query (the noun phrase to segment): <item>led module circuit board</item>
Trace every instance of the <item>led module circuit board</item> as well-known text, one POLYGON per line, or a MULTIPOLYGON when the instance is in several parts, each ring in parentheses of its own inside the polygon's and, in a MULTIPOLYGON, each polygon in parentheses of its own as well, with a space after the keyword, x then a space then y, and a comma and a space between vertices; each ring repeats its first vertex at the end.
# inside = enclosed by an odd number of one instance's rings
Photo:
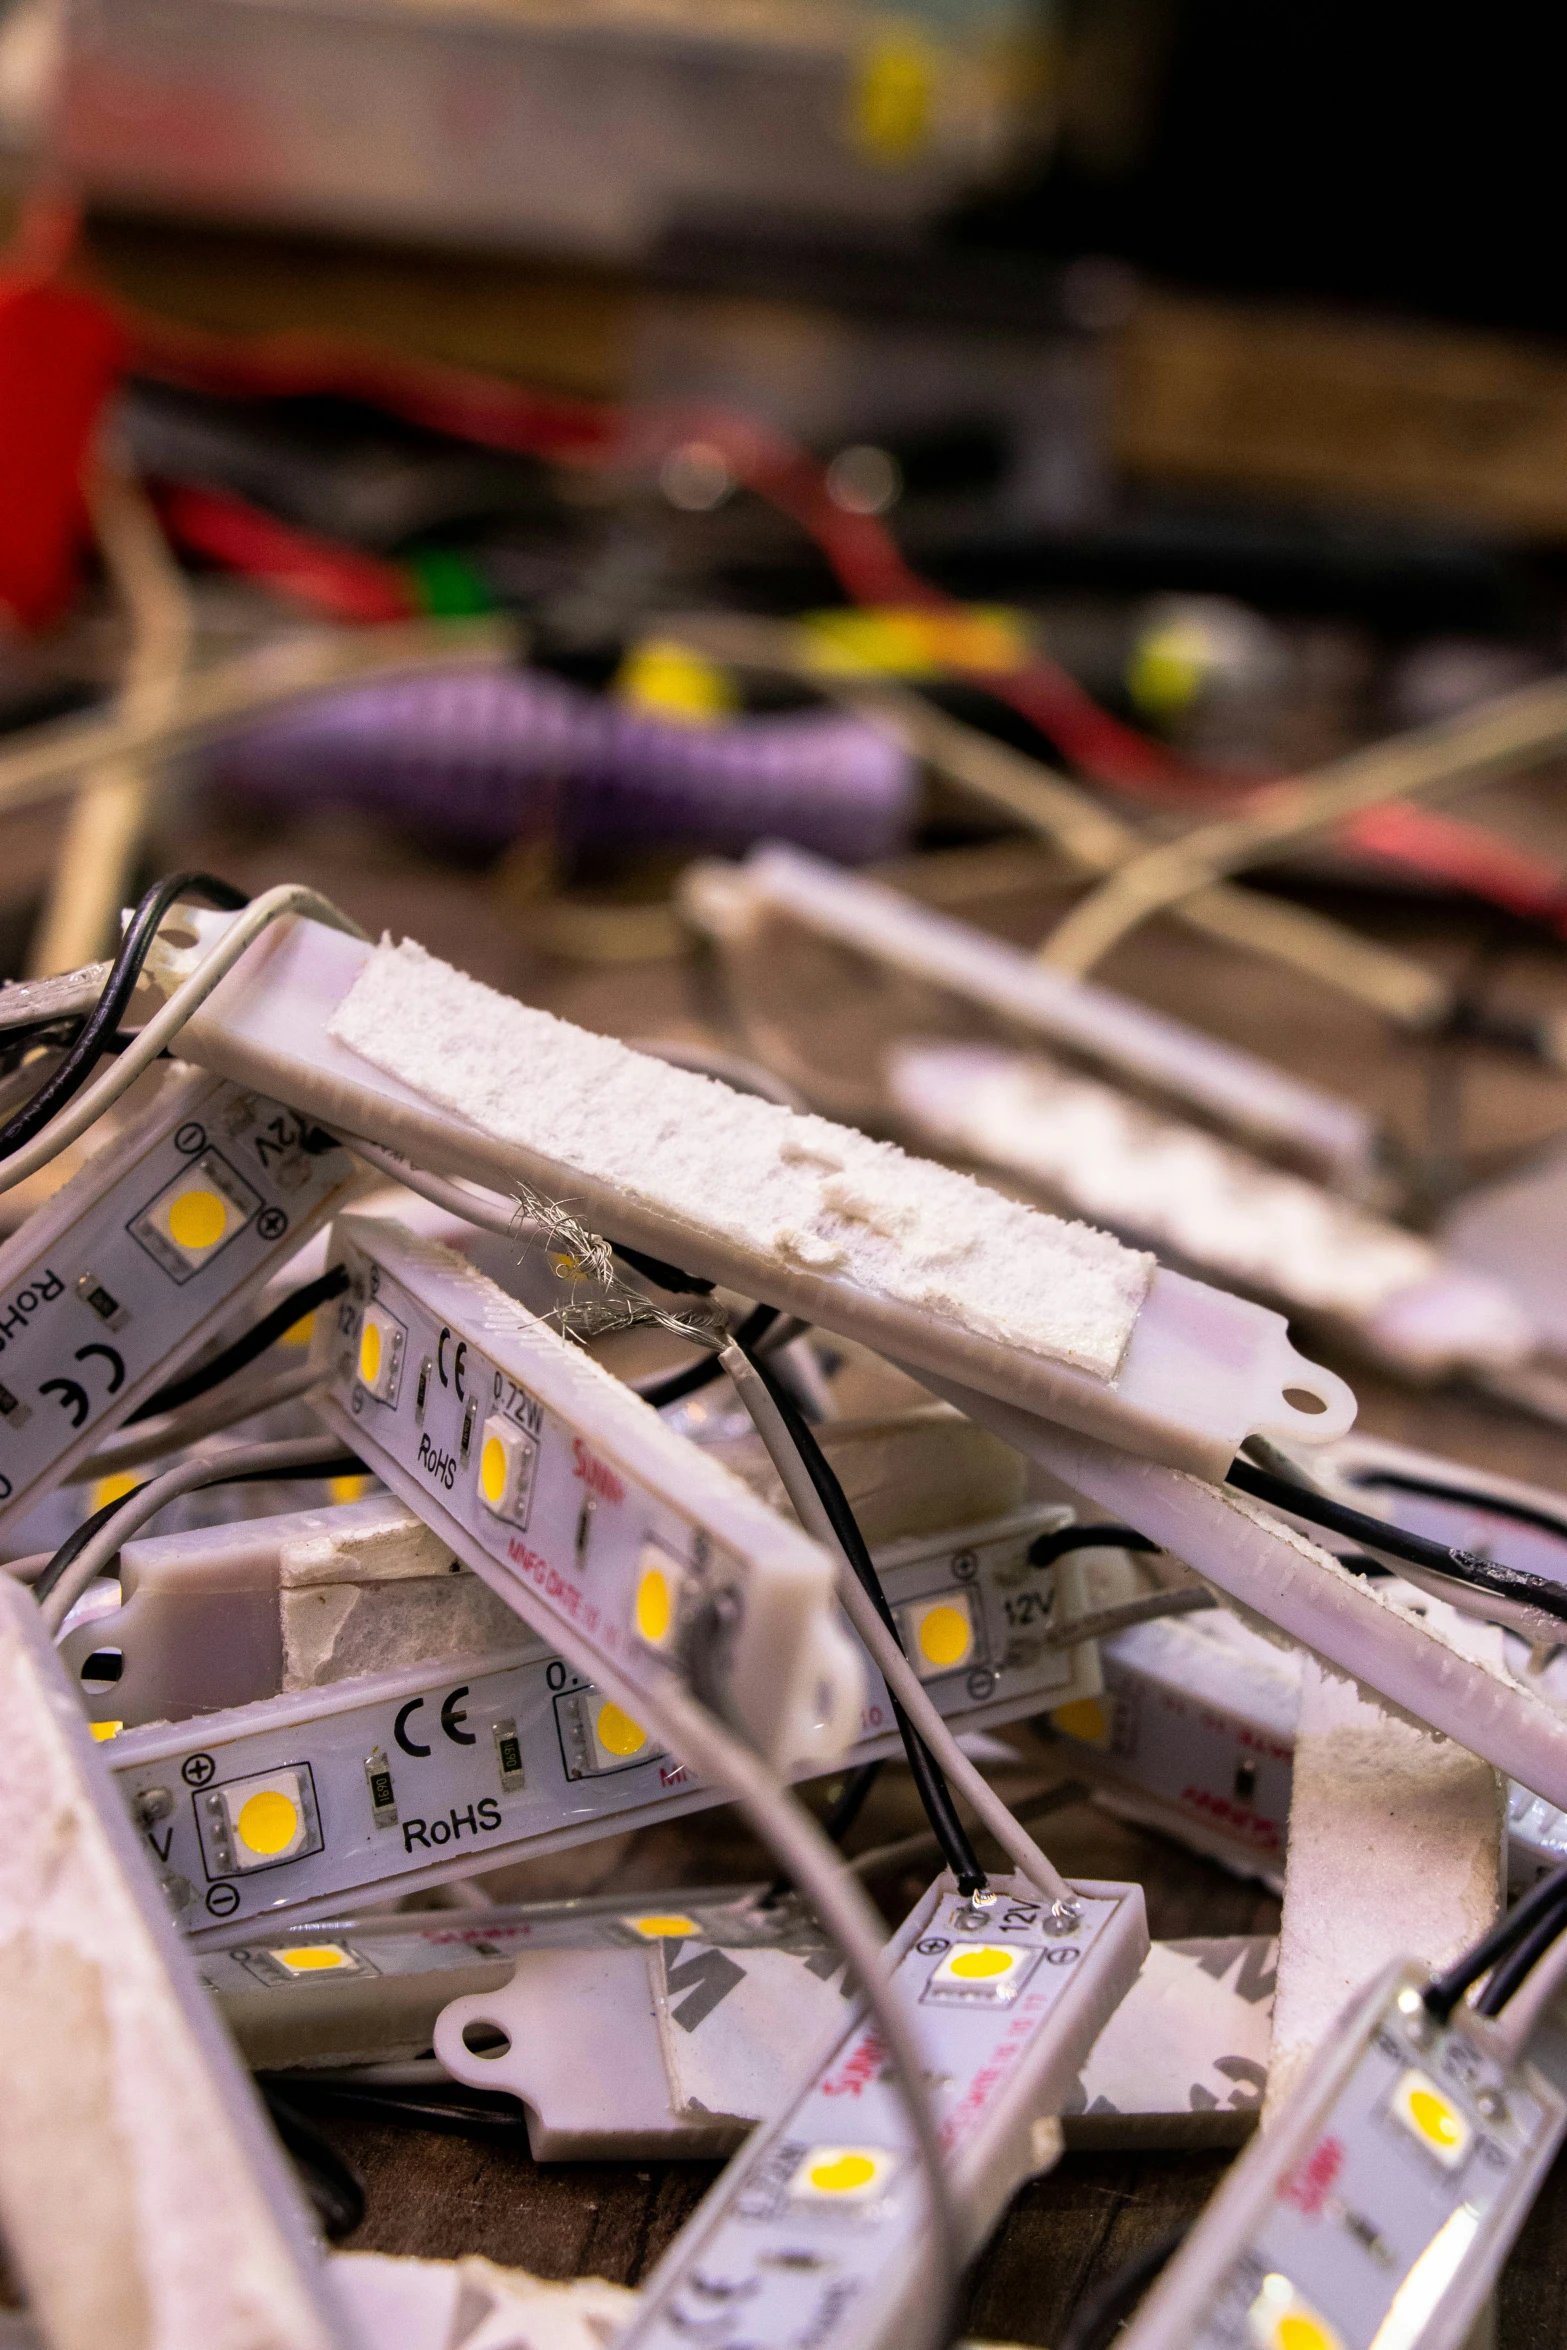
POLYGON ((1424 2007, 1424 1974, 1408 1964, 1383 1977, 1346 2017, 1279 2118, 1244 2155, 1124 2338, 1130 2350, 1461 2350, 1567 2127, 1567 2097, 1537 2063, 1508 2063, 1493 2029, 1461 2008, 1439 2025, 1424 2007))
POLYGON ((244 1295, 277 1270, 344 1197, 356 1177, 350 1156, 294 1113, 235 1085, 195 1072, 168 1082, 151 1113, 98 1154, 0 1249, 0 1528, 21 1514, 198 1350, 244 1295))
MULTIPOLYGON (((118 1779, 173 1914, 201 1946, 244 1939, 254 1919, 310 1916, 383 1887, 403 1894, 723 1801, 609 1695, 519 1625, 511 1648, 433 1660, 121 1732, 101 1749, 118 1779)), ((1072 1699, 1090 1701, 1100 1685, 1094 1647, 1056 1649, 1012 1625, 1026 1603, 1046 1615, 1053 1574, 1027 1568, 1026 1549, 1042 1520, 1057 1524, 1063 1513, 1037 1505, 980 1527, 892 1544, 874 1554, 896 1614, 907 1624, 936 1708, 962 1728, 996 1727, 1072 1699)), ((866 1661, 867 1694, 851 1758, 864 1761, 901 1750, 882 1683, 866 1661)))
MULTIPOLYGON (((817 2350, 888 2350, 905 2338, 930 2287, 924 2191, 910 2127, 873 2026, 862 2005, 828 2058, 779 2120, 754 2132, 661 2262, 616 2350, 771 2349, 805 2342, 817 2350)), ((942 1880, 925 1895, 889 1945, 891 1996, 906 2005, 927 2053, 926 2081, 935 2103, 967 2253, 978 2248, 1022 2180, 1050 2164, 1060 2141, 1052 2123, 1102 2028, 1135 1980, 1149 1947, 1141 1887, 1103 1882, 1077 1885, 1082 1915, 1063 1933, 1021 1878, 997 1878, 995 1904, 977 1908, 942 1880)))
POLYGON ((833 1566, 826 1553, 663 1423, 653 1409, 458 1257, 381 1221, 346 1217, 334 1229, 334 1248, 348 1267, 352 1290, 318 1326, 315 1360, 323 1375, 321 1411, 379 1476, 530 1624, 606 1690, 628 1717, 651 1679, 686 1680, 710 1664, 749 1737, 775 1764, 834 1763, 860 1730, 865 1681, 859 1651, 837 1619, 833 1566))

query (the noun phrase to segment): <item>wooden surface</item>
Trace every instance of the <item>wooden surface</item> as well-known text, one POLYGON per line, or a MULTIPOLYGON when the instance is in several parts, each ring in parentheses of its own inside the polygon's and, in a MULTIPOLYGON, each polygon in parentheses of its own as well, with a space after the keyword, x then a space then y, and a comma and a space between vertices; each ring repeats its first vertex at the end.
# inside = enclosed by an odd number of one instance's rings
MULTIPOLYGON (((323 2126, 363 2173, 370 2203, 356 2245, 443 2257, 472 2250, 558 2278, 590 2272, 631 2285, 646 2275, 715 2174, 709 2165, 538 2166, 520 2149, 337 2115, 323 2126)), ((1327 995, 1166 927, 1130 942, 1106 977, 1376 1107, 1405 1148, 1419 1149, 1432 1080, 1460 1076, 1461 1126, 1442 1132, 1442 1155, 1473 1172, 1500 1155, 1536 1144, 1567 1122, 1567 1083, 1496 1053, 1410 1043, 1327 995)), ((550 963, 532 950, 527 909, 467 881, 438 884, 366 841, 352 859, 335 843, 291 841, 201 841, 198 858, 254 888, 282 876, 317 879, 371 927, 405 928, 494 982, 599 1029, 640 1037, 705 1034, 714 999, 693 965, 668 957, 641 966, 550 963)), ((1170 2226, 1195 2217, 1223 2174, 1228 2157, 1207 2151, 1152 2155, 1072 2153, 1020 2192, 971 2274, 968 2325, 975 2335, 1032 2344, 1054 2344, 1080 2297, 1170 2226)), ((1267 1892, 1085 1803, 1051 1817, 1043 1829, 1050 1852, 1068 1872, 1141 1880, 1155 1937, 1271 1931, 1278 1906, 1267 1892)), ((1356 1384, 1366 1427, 1567 1491, 1567 1435, 1456 1389, 1416 1391, 1303 1333, 1356 1384)), ((1559 2166, 1540 2198, 1502 2283, 1500 2340, 1508 2350, 1544 2350, 1560 2341, 1567 2268, 1567 2167, 1559 2166)), ((722 1812, 604 1853, 604 1864, 642 1887, 766 1870, 722 1812)), ((1356 919, 1452 968, 1474 955, 1482 931, 1465 918, 1417 904, 1353 910, 1356 919)), ((1548 945, 1512 955, 1497 979, 1498 1001, 1545 1005, 1567 999, 1567 963, 1548 945)), ((854 1851, 917 1823, 905 1775, 888 1772, 849 1844, 854 1851)), ((876 1021, 848 1022, 849 1004, 813 1002, 803 992, 801 1040, 852 1033, 869 1082, 876 1021)), ((1038 894, 987 899, 973 915, 1020 941, 1046 929, 1052 903, 1038 894)), ((921 1871, 878 1890, 890 1920, 911 1903, 926 1880, 921 1871)), ((1051 1766, 1036 1746, 1025 1768, 1033 1784, 1051 1766)))

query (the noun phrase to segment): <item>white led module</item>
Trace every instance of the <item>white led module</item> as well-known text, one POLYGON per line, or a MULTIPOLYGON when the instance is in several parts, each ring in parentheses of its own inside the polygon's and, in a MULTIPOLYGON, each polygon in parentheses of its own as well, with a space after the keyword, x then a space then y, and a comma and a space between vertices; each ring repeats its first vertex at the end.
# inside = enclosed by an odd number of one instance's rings
POLYGON ((1235 2165, 1122 2336, 1127 2350, 1463 2350, 1567 2129, 1560 2035, 1544 2030, 1517 2048, 1505 2024, 1458 2005, 1433 2013, 1425 1969, 1411 1962, 1386 1968, 1332 2028, 1280 2109, 1235 2165))

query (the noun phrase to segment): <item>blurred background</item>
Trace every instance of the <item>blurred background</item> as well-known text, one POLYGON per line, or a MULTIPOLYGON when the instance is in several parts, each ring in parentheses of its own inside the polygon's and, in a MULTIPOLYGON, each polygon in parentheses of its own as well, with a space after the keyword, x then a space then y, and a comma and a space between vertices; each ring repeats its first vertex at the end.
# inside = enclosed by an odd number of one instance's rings
MULTIPOLYGON (((1261 9, 1231 0, 0 0, 0 979, 90 963, 154 875, 199 867, 251 891, 295 879, 527 1001, 968 1167, 1284 1310, 1309 1354, 1351 1377, 1369 1433, 1567 1492, 1567 296, 1543 232, 1559 206, 1534 24, 1509 5, 1450 26, 1374 8, 1261 9)), ((1032 2343, 1056 2333, 1123 2216, 1195 2209, 1222 2157, 1073 2162, 1025 2191, 978 2279, 975 2330, 1032 2343)), ((516 2256, 634 2278, 679 2213, 600 2237, 581 2212, 630 2210, 628 2181, 519 2182, 462 2150, 451 2205, 491 2248, 558 2216, 516 2256)), ((1272 1896, 1163 1839, 1094 1817, 1067 1865, 1145 1879, 1156 1934, 1269 1931, 1272 1896)), ((1567 2255, 1567 2175, 1557 2176, 1504 2286, 1503 2339, 1555 2341, 1567 2255)), ((807 1403, 824 1418, 906 1409, 915 1393, 885 1367, 829 1350, 807 1403)), ((388 2154, 386 2246, 450 2251, 423 2223, 420 2178, 388 2154)), ((0 1078, 29 1091, 58 1037, 19 1029, 0 1078)))

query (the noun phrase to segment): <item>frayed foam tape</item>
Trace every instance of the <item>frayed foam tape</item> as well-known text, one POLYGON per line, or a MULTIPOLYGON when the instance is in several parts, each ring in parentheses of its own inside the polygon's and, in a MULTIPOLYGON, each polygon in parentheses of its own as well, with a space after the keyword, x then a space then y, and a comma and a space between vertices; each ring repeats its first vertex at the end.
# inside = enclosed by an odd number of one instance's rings
POLYGON ((812 1115, 803 1115, 676 1068, 480 986, 410 941, 377 948, 329 1025, 334 1040, 497 1137, 526 1145, 661 1212, 710 1224, 743 1248, 854 1282, 898 1303, 959 1318, 972 1330, 1109 1380, 1121 1363, 1156 1261, 1091 1228, 1024 1207, 964 1176, 812 1115))
MULTIPOLYGON (((1152 1257, 821 1118, 792 1112, 573 1027, 472 981, 410 943, 378 947, 301 919, 259 939, 181 1035, 184 1056, 434 1169, 548 1200, 579 1223, 894 1356, 1209 1478, 1220 1477, 1248 1433, 1318 1444, 1345 1433, 1356 1413, 1351 1389, 1294 1350, 1283 1315, 1158 1266, 1152 1257)), ((206 939, 230 918, 194 916, 206 939)))

